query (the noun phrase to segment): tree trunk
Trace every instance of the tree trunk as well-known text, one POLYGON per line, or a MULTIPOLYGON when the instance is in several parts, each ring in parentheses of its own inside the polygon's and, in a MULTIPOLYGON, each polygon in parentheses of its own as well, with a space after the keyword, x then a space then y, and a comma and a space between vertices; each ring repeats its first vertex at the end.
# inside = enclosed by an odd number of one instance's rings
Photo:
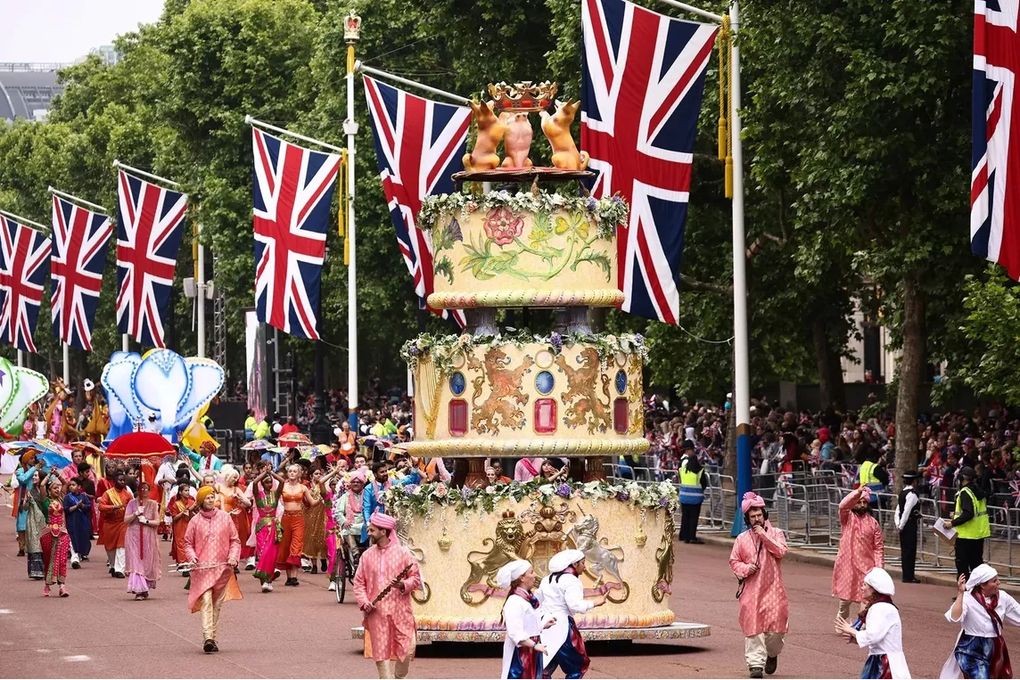
POLYGON ((845 392, 842 368, 839 354, 833 346, 828 335, 826 320, 817 315, 812 322, 812 330, 813 344, 819 378, 819 406, 822 411, 834 403, 841 409, 845 406, 845 392))
POLYGON ((926 353, 926 337, 924 325, 925 309, 925 299, 915 276, 909 275, 903 279, 903 323, 902 334, 903 338, 902 355, 898 363, 898 384, 896 408, 895 466, 896 472, 896 492, 902 488, 903 473, 916 470, 918 462, 918 407, 926 353))

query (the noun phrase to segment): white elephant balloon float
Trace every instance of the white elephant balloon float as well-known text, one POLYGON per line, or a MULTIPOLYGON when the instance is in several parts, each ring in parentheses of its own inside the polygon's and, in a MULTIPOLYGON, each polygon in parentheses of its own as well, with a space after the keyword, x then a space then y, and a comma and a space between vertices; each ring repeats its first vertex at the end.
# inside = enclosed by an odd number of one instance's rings
POLYGON ((157 432, 176 443, 178 432, 184 430, 196 412, 222 390, 226 374, 219 364, 209 359, 184 357, 168 349, 154 349, 142 356, 137 353, 115 352, 103 371, 100 382, 106 393, 109 406, 110 426, 108 437, 110 441, 123 434, 138 430, 157 432))

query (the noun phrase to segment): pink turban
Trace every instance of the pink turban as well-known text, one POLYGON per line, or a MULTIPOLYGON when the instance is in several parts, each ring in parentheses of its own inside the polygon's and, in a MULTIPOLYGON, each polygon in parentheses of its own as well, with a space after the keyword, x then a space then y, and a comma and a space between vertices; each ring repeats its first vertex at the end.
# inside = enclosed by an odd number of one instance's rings
POLYGON ((871 490, 868 486, 863 486, 859 488, 859 490, 862 498, 870 503, 871 497, 871 490))
POLYGON ((746 492, 742 498, 741 505, 741 509, 742 513, 746 513, 753 508, 764 508, 766 505, 764 499, 754 492, 746 492))
POLYGON ((393 530, 396 528, 396 520, 392 517, 383 513, 376 512, 371 515, 370 523, 375 526, 382 529, 393 530))

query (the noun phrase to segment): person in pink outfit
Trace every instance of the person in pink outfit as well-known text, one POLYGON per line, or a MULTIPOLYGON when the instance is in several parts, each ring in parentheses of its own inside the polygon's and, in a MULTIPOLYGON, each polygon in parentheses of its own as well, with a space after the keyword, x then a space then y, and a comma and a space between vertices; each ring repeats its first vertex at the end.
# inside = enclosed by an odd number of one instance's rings
POLYGON ((150 498, 150 483, 142 482, 138 485, 137 496, 127 503, 124 520, 126 525, 125 544, 127 587, 128 592, 134 594, 136 600, 148 599, 149 591, 156 588, 156 583, 161 577, 158 529, 160 522, 160 508, 156 501, 150 498))
POLYGON ((354 581, 354 592, 357 604, 363 613, 366 633, 366 645, 370 647, 380 678, 406 678, 416 645, 416 626, 412 610, 411 595, 422 583, 417 561, 408 549, 401 545, 396 535, 396 520, 390 516, 377 512, 370 516, 368 534, 372 545, 362 555, 354 581))
POLYGON ((729 560, 730 568, 739 581, 739 623, 745 638, 745 658, 751 678, 762 678, 764 674, 772 674, 777 670, 778 657, 783 648, 785 636, 789 629, 789 603, 783 580, 781 562, 787 551, 786 539, 782 531, 769 523, 764 499, 753 492, 746 492, 742 498, 741 507, 747 529, 738 536, 734 543, 729 560))
POLYGON ((841 527, 841 534, 838 552, 834 566, 832 585, 832 594, 840 600, 837 614, 838 618, 849 619, 851 603, 857 603, 860 607, 864 601, 863 587, 865 575, 875 567, 884 568, 884 539, 880 525, 872 515, 870 506, 871 492, 868 487, 862 486, 848 494, 839 504, 839 516, 841 527))
POLYGON ((203 650, 207 653, 219 652, 216 641, 222 602, 243 598, 234 573, 240 557, 241 544, 236 527, 229 514, 216 508, 216 497, 214 489, 209 486, 202 486, 196 496, 196 502, 201 509, 189 522, 184 539, 184 549, 190 573, 190 585, 188 597, 188 605, 191 612, 201 611, 204 640, 203 650))

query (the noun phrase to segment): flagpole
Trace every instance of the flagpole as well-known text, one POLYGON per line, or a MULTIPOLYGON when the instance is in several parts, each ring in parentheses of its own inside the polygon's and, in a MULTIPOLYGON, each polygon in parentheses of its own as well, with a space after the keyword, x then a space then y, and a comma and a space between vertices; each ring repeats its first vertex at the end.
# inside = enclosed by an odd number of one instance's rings
POLYGON ((40 223, 23 217, 8 211, 0 209, 0 215, 4 215, 20 222, 37 228, 47 233, 51 232, 51 227, 49 227, 40 223))
POLYGON ((257 127, 289 136, 299 140, 314 144, 338 153, 342 153, 343 149, 339 147, 308 136, 293 132, 285 128, 280 127, 255 119, 251 115, 246 115, 244 123, 257 127))
POLYGON ((110 212, 102 206, 91 202, 71 194, 58 190, 52 186, 48 186, 48 191, 52 194, 80 204, 85 207, 91 208, 96 210, 108 217, 110 212))
POLYGON ((196 357, 205 359, 206 353, 206 317, 205 313, 206 291, 205 256, 204 247, 201 241, 202 228, 200 223, 196 223, 196 238, 198 242, 196 261, 196 311, 197 317, 196 340, 196 357))
POLYGON ((65 385, 69 385, 70 381, 70 371, 69 362, 70 358, 69 353, 69 345, 66 343, 62 343, 63 379, 65 385))
POLYGON ((360 38, 361 18, 351 10, 345 20, 344 38, 347 44, 346 84, 347 90, 347 117, 342 126, 347 137, 347 180, 348 184, 347 205, 340 208, 347 210, 347 237, 349 241, 348 286, 348 397, 349 419, 351 430, 357 434, 359 428, 358 413, 359 400, 358 389, 358 345, 356 267, 356 248, 354 198, 355 200, 355 137, 358 127, 355 117, 354 102, 354 77, 356 68, 355 53, 355 46, 360 38))
POLYGON ((17 367, 24 367, 24 355, 23 350, 19 349, 17 351, 17 367))
MULTIPOLYGON (((739 42, 737 38, 739 30, 739 0, 731 0, 728 11, 729 29, 733 38, 730 42, 729 97, 730 140, 732 168, 732 230, 734 345, 734 411, 737 467, 736 492, 736 508, 732 531, 734 537, 744 529, 740 504, 742 496, 752 488, 750 433, 750 404, 746 278, 746 258, 742 153, 741 92, 739 42)), ((657 0, 663 3, 725 25, 725 18, 676 0, 657 0)))
POLYGON ((465 97, 423 84, 423 83, 405 78, 371 67, 367 66, 358 61, 355 66, 355 72, 363 72, 396 82, 417 88, 427 92, 441 96, 456 103, 467 105, 471 103, 470 99, 465 97))
POLYGON ((743 516, 739 509, 743 494, 752 490, 750 405, 746 279, 746 259, 742 152, 741 89, 739 43, 739 13, 738 0, 732 0, 729 9, 730 30, 733 37, 730 43, 730 133, 731 141, 733 194, 732 199, 732 226, 734 325, 734 410, 736 429, 737 475, 736 510, 732 533, 736 537, 743 529, 743 516))

